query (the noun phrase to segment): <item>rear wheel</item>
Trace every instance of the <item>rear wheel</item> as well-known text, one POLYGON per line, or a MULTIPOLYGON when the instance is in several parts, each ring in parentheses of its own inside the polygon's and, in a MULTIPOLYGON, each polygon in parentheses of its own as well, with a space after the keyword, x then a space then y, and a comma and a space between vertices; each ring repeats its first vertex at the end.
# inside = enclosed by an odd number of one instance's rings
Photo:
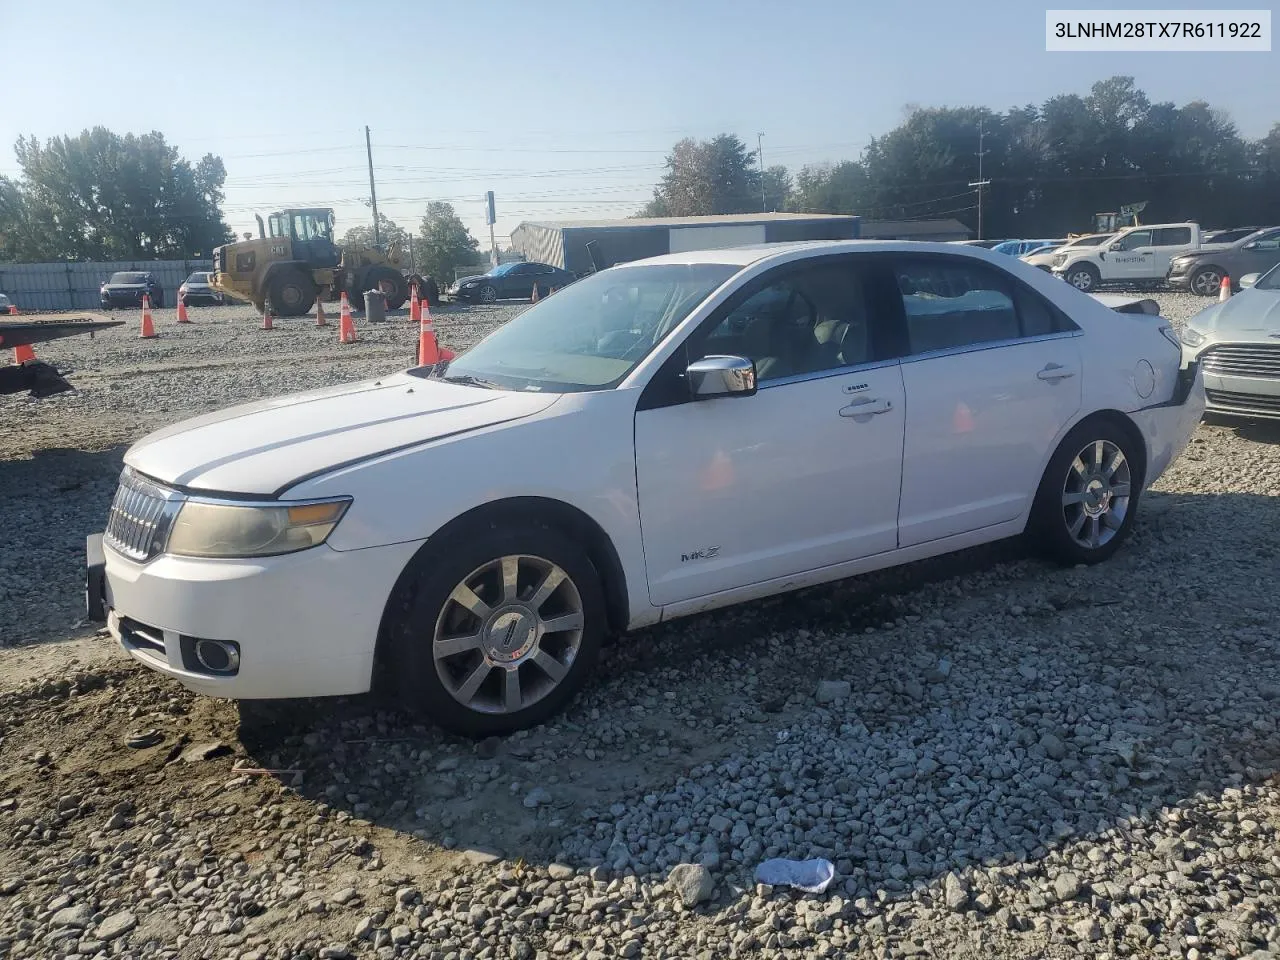
POLYGON ((269 285, 268 299, 273 309, 282 317, 293 317, 306 315, 313 306, 317 292, 315 284, 311 277, 300 270, 292 268, 276 272, 269 285))
POLYGON ((365 285, 366 289, 376 289, 382 292, 386 298, 387 309, 392 310, 399 309, 409 298, 408 280, 396 270, 385 267, 376 267, 367 272, 365 285))
POLYGON ((1206 267, 1197 271, 1192 278, 1190 284, 1192 292, 1200 296, 1210 296, 1219 294, 1223 275, 1222 271, 1215 267, 1206 267))
POLYGON ((583 549, 558 530, 535 524, 512 526, 486 523, 470 529, 415 561, 394 601, 400 609, 387 620, 391 675, 402 703, 455 733, 475 737, 505 734, 543 722, 560 711, 579 688, 594 663, 605 627, 605 604, 599 576, 583 549))
POLYGON ((1083 292, 1089 292, 1096 288, 1100 279, 1100 275, 1097 269, 1088 263, 1072 267, 1065 274, 1066 281, 1083 292))
POLYGON ((1141 466, 1133 439, 1112 420, 1096 419, 1077 426, 1064 439, 1048 465, 1036 496, 1030 529, 1040 547, 1060 561, 1070 564, 1101 562, 1114 554, 1131 530, 1138 502, 1141 482, 1141 466))

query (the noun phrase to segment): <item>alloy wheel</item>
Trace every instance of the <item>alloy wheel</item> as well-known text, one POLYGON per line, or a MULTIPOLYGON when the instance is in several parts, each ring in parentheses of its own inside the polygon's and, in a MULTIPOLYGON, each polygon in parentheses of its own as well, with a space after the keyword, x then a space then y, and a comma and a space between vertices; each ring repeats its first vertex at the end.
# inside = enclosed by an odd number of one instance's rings
POLYGON ((1129 509, 1132 477, 1129 463, 1120 447, 1111 441, 1099 439, 1091 442, 1079 452, 1068 467, 1062 494, 1062 515, 1068 534, 1078 545, 1087 549, 1097 549, 1111 541, 1123 525, 1129 509))
POLYGON ((527 555, 507 555, 476 568, 453 588, 437 619, 432 644, 432 656, 439 680, 452 697, 468 709, 488 714, 510 714, 529 707, 553 691, 569 673, 582 642, 585 617, 582 596, 565 570, 543 558, 527 555))
POLYGON ((1195 293, 1201 296, 1209 296, 1219 292, 1222 279, 1221 274, 1211 270, 1205 270, 1196 274, 1192 280, 1192 288, 1195 293))

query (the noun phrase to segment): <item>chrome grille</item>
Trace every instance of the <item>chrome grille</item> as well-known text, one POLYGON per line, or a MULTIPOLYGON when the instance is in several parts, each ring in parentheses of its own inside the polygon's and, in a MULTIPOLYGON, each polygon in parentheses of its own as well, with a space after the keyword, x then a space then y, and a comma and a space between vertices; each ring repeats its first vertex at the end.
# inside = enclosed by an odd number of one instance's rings
POLYGON ((169 526, 181 503, 180 495, 148 481, 127 468, 123 473, 109 513, 104 539, 112 548, 131 559, 142 561, 150 559, 162 550, 169 526))
POLYGON ((1280 344, 1225 344, 1212 347, 1202 355, 1203 366, 1206 373, 1222 376, 1253 377, 1271 379, 1280 379, 1280 344))
POLYGON ((1211 390, 1206 390, 1206 399, 1210 408, 1223 412, 1266 417, 1280 417, 1280 396, 1270 396, 1211 390))

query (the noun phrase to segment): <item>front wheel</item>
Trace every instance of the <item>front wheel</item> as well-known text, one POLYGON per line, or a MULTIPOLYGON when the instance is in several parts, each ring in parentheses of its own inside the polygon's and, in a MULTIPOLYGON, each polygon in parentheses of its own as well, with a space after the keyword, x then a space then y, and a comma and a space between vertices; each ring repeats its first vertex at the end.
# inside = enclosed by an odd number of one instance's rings
POLYGON ((1097 285, 1100 279, 1100 275, 1096 268, 1088 264, 1084 264, 1069 269, 1065 275, 1066 281, 1079 290, 1086 292, 1092 291, 1097 285))
POLYGON ((496 302, 498 298, 497 290, 492 284, 486 284, 478 290, 478 298, 482 303, 491 304, 496 302))
POLYGON ((1221 271, 1213 267, 1206 267, 1196 272, 1193 276, 1190 284, 1192 292, 1200 296, 1211 296, 1219 294, 1223 275, 1221 271))
POLYGON ((427 716, 446 729, 471 738, 505 734, 543 722, 560 711, 579 688, 594 663, 605 628, 605 605, 599 576, 583 549, 559 531, 540 525, 501 526, 495 523, 471 530, 419 558, 403 580, 387 622, 391 675, 403 706, 427 716))
POLYGON ((294 317, 307 315, 314 303, 317 293, 316 285, 310 276, 296 268, 278 271, 271 281, 269 291, 269 299, 272 307, 280 317, 294 317))
POLYGON ((366 278, 366 286, 370 289, 377 289, 385 296, 387 310, 397 310, 409 299, 409 291, 407 279, 397 271, 392 269, 379 267, 370 271, 366 278))
POLYGON ((1029 529, 1039 546, 1056 559, 1067 564, 1096 563, 1112 556, 1131 531, 1140 492, 1141 470, 1132 438, 1113 422, 1101 419, 1076 426, 1064 439, 1048 465, 1037 493, 1029 529))

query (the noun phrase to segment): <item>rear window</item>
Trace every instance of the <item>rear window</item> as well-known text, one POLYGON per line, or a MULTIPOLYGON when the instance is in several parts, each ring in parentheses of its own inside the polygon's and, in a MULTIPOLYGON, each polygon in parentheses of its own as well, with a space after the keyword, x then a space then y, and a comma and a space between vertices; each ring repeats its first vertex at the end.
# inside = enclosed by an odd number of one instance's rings
POLYGON ((109 282, 123 284, 140 284, 147 282, 147 274, 134 272, 119 272, 112 275, 109 282))

